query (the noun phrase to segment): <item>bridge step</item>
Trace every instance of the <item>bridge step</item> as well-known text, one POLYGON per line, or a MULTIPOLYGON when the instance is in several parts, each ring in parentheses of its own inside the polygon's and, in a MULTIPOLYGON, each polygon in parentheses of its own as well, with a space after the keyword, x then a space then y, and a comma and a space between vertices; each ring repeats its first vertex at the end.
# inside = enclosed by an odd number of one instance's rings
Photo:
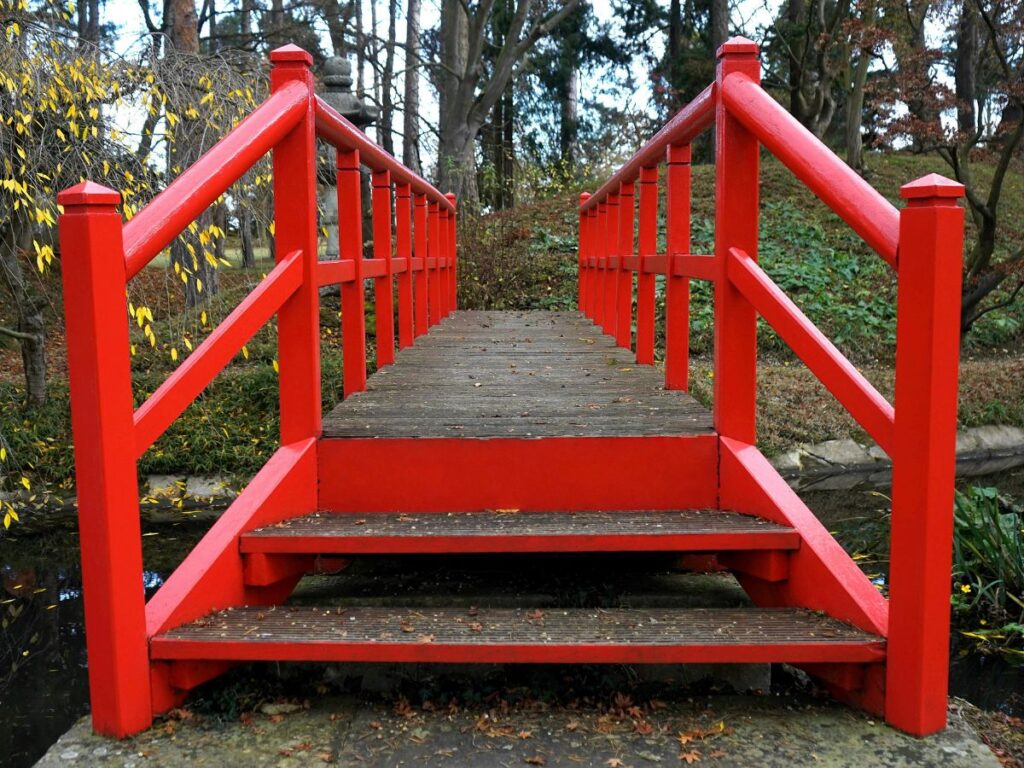
POLYGON ((717 510, 560 512, 499 511, 400 514, 390 513, 322 513, 293 519, 243 534, 239 545, 242 553, 288 554, 342 554, 570 552, 638 551, 694 551, 791 550, 799 547, 799 535, 793 529, 752 516, 717 510))
POLYGON ((862 663, 882 661, 885 654, 885 640, 818 613, 802 609, 727 608, 693 609, 501 609, 353 607, 344 608, 283 606, 230 608, 152 638, 151 658, 168 660, 489 663, 862 663))

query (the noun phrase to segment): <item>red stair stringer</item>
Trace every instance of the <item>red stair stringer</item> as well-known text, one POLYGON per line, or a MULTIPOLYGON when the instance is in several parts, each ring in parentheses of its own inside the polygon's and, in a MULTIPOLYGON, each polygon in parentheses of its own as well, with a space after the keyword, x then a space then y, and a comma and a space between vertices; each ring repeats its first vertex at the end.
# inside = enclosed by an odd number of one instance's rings
MULTIPOLYGON (((305 559, 298 560, 294 571, 282 574, 281 581, 266 587, 246 586, 244 563, 238 544, 240 535, 251 530, 315 511, 317 506, 317 440, 311 439, 280 447, 145 606, 147 640, 160 633, 228 607, 257 604, 268 605, 281 603, 287 598, 308 565, 305 559)), ((160 713, 180 704, 189 689, 221 673, 231 666, 231 662, 168 662, 152 661, 151 666, 153 712, 160 713)))
MULTIPOLYGON (((888 602, 834 538, 755 446, 732 439, 720 437, 719 492, 721 508, 756 514, 768 520, 793 527, 801 536, 801 547, 791 553, 788 580, 771 582, 738 573, 737 577, 755 604, 762 607, 801 607, 819 610, 864 630, 883 637, 888 635, 888 602)), ((837 698, 879 715, 884 715, 884 663, 858 666, 817 664, 805 666, 806 671, 820 678, 837 698)))

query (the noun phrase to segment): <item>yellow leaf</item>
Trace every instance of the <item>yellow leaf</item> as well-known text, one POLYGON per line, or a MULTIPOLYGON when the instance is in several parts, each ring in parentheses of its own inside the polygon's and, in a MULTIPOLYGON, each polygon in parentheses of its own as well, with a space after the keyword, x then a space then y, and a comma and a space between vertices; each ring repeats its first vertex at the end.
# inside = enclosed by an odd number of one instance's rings
POLYGON ((241 350, 242 353, 244 358, 247 359, 249 358, 249 354, 248 350, 246 346, 243 346, 241 350))
POLYGON ((20 479, 21 485, 27 490, 31 490, 31 486, 30 482, 27 477, 22 476, 20 479))
POLYGON ((277 360, 276 359, 272 361, 272 366, 275 372, 275 373, 279 372, 279 364, 277 360))
POLYGON ((178 358, 178 352, 176 348, 172 348, 170 354, 171 358, 173 362, 176 362, 178 358))
POLYGON ((0 447, 0 461, 6 461, 7 451, 5 447, 0 447))

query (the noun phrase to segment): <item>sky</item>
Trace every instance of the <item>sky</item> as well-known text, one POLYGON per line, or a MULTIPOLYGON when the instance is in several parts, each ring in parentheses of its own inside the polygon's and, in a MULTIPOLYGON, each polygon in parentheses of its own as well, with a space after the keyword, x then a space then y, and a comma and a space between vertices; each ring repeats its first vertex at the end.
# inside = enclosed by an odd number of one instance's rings
MULTIPOLYGON (((104 9, 105 17, 115 23, 117 28, 116 45, 117 52, 126 56, 138 55, 146 41, 146 28, 137 0, 107 0, 104 9)), ((751 33, 770 22, 772 12, 779 4, 779 0, 732 0, 733 26, 740 25, 751 33)), ((629 95, 625 107, 631 110, 647 111, 651 101, 649 81, 639 56, 632 63, 633 79, 638 88, 629 95)), ((580 103, 609 98, 602 92, 604 83, 599 72, 596 76, 580 78, 580 103)), ((421 90, 421 111, 423 119, 427 124, 436 124, 437 114, 436 99, 430 88, 421 90)), ((437 26, 440 12, 440 0, 423 0, 422 28, 437 26)), ((603 21, 615 23, 611 0, 592 0, 591 4, 597 17, 603 21)), ((117 116, 117 121, 129 133, 134 133, 132 127, 141 123, 142 115, 129 107, 117 116)), ((378 0, 378 36, 386 35, 386 3, 378 0)), ((651 40, 654 55, 661 55, 664 35, 656 35, 651 40)), ((364 23, 368 25, 371 14, 369 0, 362 0, 364 23)), ((326 50, 330 50, 326 27, 318 23, 318 29, 326 50)), ((402 42, 405 37, 404 17, 397 21, 397 39, 402 42)), ((404 66, 401 49, 397 53, 396 71, 400 71, 404 66)), ((401 117, 395 120, 395 126, 401 126, 401 117)), ((371 128, 369 132, 372 137, 375 131, 371 128)))

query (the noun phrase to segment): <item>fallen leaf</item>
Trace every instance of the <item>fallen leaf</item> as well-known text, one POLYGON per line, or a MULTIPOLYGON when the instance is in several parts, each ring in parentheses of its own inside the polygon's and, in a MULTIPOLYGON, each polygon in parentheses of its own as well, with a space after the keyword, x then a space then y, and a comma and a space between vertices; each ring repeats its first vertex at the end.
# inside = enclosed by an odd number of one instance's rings
POLYGON ((696 750, 692 750, 680 754, 680 760, 684 761, 688 764, 692 764, 696 762, 700 762, 701 758, 701 754, 696 750))
POLYGON ((531 731, 524 730, 519 732, 518 737, 523 740, 529 739, 532 735, 531 731))
POLYGON ((410 622, 406 621, 402 621, 400 624, 401 629, 403 633, 411 633, 415 632, 415 628, 410 622))
POLYGON ((625 765, 621 758, 614 757, 606 760, 606 765, 610 768, 624 768, 625 765))
POLYGON ((578 720, 570 720, 565 727, 567 731, 573 732, 578 729, 580 724, 578 720))
POLYGON ((481 623, 475 621, 469 623, 468 626, 471 631, 478 632, 482 631, 483 627, 481 623))
POLYGON ((425 634, 417 637, 417 643, 421 644, 434 643, 434 636, 431 634, 425 634))
POLYGON ((525 761, 528 764, 532 765, 541 766, 546 765, 546 758, 540 755, 535 756, 526 758, 525 761))

